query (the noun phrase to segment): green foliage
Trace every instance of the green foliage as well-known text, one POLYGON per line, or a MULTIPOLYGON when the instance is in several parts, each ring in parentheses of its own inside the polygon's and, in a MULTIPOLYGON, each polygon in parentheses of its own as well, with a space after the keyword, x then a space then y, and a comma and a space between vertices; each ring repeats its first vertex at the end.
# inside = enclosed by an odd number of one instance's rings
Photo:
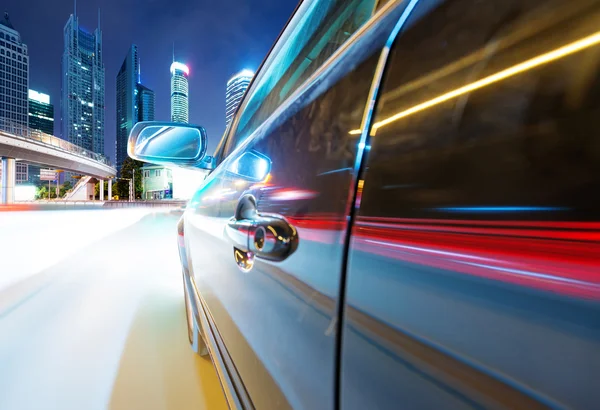
MULTIPOLYGON (((119 177, 131 179, 135 172, 135 198, 141 198, 143 193, 142 174, 141 167, 143 166, 143 162, 134 160, 129 157, 125 159, 121 168, 121 173, 119 177)), ((119 196, 120 198, 125 199, 129 198, 129 181, 120 179, 122 180, 117 180, 117 183, 113 185, 113 193, 119 196)))
MULTIPOLYGON (((48 196, 48 189, 47 185, 39 185, 36 190, 35 199, 49 199, 48 196)), ((56 198, 56 194, 55 185, 52 185, 51 189, 50 190, 50 199, 54 199, 56 198)))
POLYGON ((60 186, 60 189, 59 194, 60 198, 64 198, 65 194, 66 196, 67 191, 71 190, 73 187, 71 182, 69 181, 65 181, 63 185, 60 186))
POLYGON ((47 199, 47 188, 44 186, 38 186, 36 190, 35 199, 47 199))

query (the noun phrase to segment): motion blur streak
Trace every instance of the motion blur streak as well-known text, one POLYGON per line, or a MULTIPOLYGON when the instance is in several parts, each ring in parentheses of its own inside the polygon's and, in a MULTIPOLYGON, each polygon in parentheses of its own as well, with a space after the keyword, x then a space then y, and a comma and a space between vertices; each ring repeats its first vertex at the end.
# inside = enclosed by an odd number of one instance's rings
MULTIPOLYGON (((373 129, 375 130, 398 120, 460 96, 495 83, 518 74, 567 56, 585 49, 600 43, 600 31, 596 33, 564 46, 538 56, 476 81, 409 108, 378 122, 373 125, 373 129)), ((353 130, 348 133, 354 135, 360 134, 361 130, 353 130)))
POLYGON ((520 285, 572 296, 600 300, 600 276, 597 267, 600 250, 600 228, 598 223, 592 223, 544 222, 542 227, 535 227, 535 223, 513 221, 505 223, 480 221, 465 221, 461 224, 442 220, 414 221, 386 219, 380 222, 368 217, 368 221, 362 220, 357 223, 355 242, 360 250, 413 263, 520 285))
POLYGON ((147 210, 88 210, 6 213, 1 216, 2 262, 11 261, 10 270, 1 264, 1 276, 22 277, 21 268, 38 272, 0 292, 0 410, 29 409, 63 410, 144 409, 222 409, 227 408, 211 361, 196 356, 189 347, 182 293, 182 279, 176 244, 176 224, 179 215, 147 210), (6 300, 14 301, 8 307, 6 300))
MULTIPOLYGON (((74 254, 94 242, 104 238, 139 221, 144 215, 148 214, 148 210, 132 209, 134 210, 107 210, 47 211, 13 212, 0 212, 0 258, 1 262, 0 289, 1 290, 20 280, 37 273, 74 254)), ((111 257, 99 253, 91 256, 97 260, 99 265, 111 257)), ((28 208, 23 205, 22 210, 28 208)))

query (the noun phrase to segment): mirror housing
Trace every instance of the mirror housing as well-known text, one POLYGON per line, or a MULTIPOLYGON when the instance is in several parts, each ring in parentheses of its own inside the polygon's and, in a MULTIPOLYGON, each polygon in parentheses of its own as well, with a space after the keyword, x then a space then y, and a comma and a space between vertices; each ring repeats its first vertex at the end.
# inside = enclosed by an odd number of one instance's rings
POLYGON ((213 165, 212 157, 206 156, 207 144, 207 136, 204 127, 180 123, 158 122, 140 122, 135 124, 130 133, 128 143, 128 154, 131 158, 141 161, 155 164, 208 169, 212 169, 213 165))
POLYGON ((271 171, 271 162, 270 158, 256 151, 252 150, 253 151, 247 151, 231 162, 227 168, 228 173, 248 181, 257 182, 263 181, 271 171))

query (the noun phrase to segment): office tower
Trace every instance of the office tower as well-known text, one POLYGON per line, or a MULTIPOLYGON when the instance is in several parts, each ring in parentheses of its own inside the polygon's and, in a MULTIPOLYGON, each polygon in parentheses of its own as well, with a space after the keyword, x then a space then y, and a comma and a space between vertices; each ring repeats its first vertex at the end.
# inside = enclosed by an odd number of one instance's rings
MULTIPOLYGON (((40 93, 34 90, 30 89, 28 90, 29 104, 29 125, 30 133, 35 134, 36 132, 40 132, 51 135, 54 135, 54 107, 50 102, 50 96, 46 94, 40 93)), ((27 181, 36 185, 40 183, 40 167, 30 165, 28 170, 27 181)))
MULTIPOLYGON (((29 59, 27 47, 22 41, 20 34, 11 23, 8 13, 5 12, 0 21, 0 129, 15 135, 28 136, 28 109, 29 59)), ((23 183, 28 181, 28 165, 21 163, 16 163, 16 183, 23 183)))
POLYGON ((129 134, 133 126, 137 121, 137 106, 136 102, 137 90, 136 86, 138 82, 140 66, 137 45, 131 45, 117 75, 116 82, 116 148, 115 163, 119 173, 124 160, 127 158, 127 143, 129 134))
POLYGON ((13 134, 26 136, 28 127, 28 77, 29 58, 26 44, 22 43, 19 32, 15 30, 10 21, 8 13, 4 13, 4 16, 0 20, 0 128, 13 134))
POLYGON ((39 131, 50 135, 54 135, 54 107, 50 102, 50 96, 46 94, 35 91, 36 90, 28 89, 29 107, 29 128, 33 131, 39 131))
POLYGON ((123 162, 127 157, 127 143, 129 134, 134 125, 140 121, 154 121, 154 92, 150 89, 141 84, 141 68, 137 45, 131 45, 119 71, 116 80, 117 85, 116 90, 117 101, 116 110, 117 125, 116 136, 116 165, 119 172, 123 162))
POLYGON ((75 10, 70 16, 64 28, 64 51, 62 61, 62 97, 61 102, 62 138, 86 149, 97 153, 104 154, 105 98, 105 71, 103 59, 102 38, 100 27, 100 18, 98 18, 98 27, 91 33, 81 27, 75 10))
POLYGON ((140 83, 136 84, 137 90, 137 113, 138 111, 137 120, 138 122, 145 121, 154 121, 155 117, 155 95, 154 91, 146 87, 140 83))
POLYGON ((189 68, 184 64, 177 62, 173 62, 170 68, 171 76, 171 122, 188 123, 189 117, 189 107, 188 103, 189 93, 188 79, 189 73, 189 68))
POLYGON ((226 90, 226 127, 228 127, 231 122, 236 111, 253 77, 254 73, 249 70, 243 70, 229 79, 226 90))

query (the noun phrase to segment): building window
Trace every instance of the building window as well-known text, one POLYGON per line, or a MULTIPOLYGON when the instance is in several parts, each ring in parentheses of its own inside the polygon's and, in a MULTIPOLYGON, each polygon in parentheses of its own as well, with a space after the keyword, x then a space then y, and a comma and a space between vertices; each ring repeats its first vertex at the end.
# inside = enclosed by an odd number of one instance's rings
POLYGON ((146 178, 149 178, 150 176, 150 172, 149 170, 145 170, 143 175, 145 179, 146 178))
POLYGON ((161 175, 161 170, 157 170, 159 169, 155 170, 155 175, 156 177, 160 177, 161 175))

